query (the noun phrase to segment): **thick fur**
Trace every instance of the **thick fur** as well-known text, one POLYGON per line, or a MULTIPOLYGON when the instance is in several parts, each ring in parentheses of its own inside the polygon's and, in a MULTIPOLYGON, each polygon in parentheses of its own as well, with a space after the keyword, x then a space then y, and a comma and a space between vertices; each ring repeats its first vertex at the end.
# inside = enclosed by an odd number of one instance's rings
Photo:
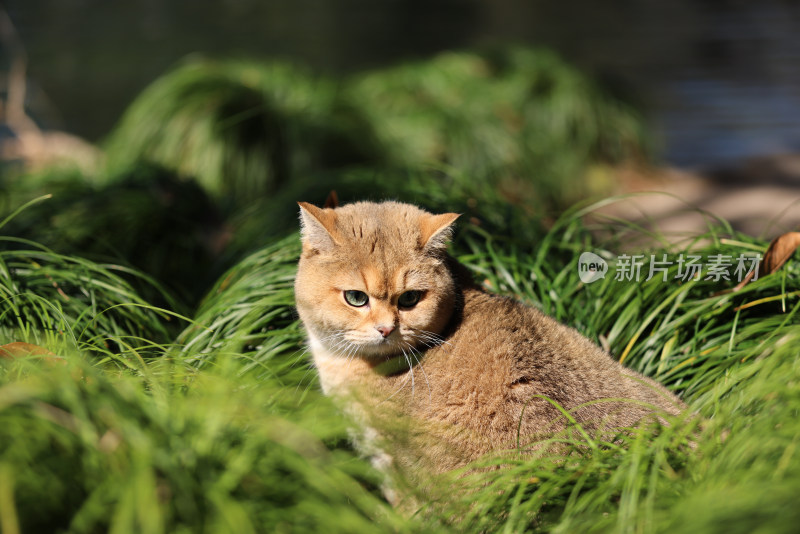
POLYGON ((566 410, 586 429, 594 431, 628 427, 648 415, 678 414, 685 406, 677 397, 655 382, 624 367, 578 332, 515 300, 490 294, 474 284, 467 270, 446 254, 445 246, 455 214, 432 215, 410 204, 364 202, 326 210, 302 203, 303 249, 295 285, 297 309, 309 336, 310 346, 324 391, 341 399, 373 436, 383 436, 382 450, 396 462, 440 473, 461 466, 491 451, 524 446, 568 427, 568 420, 554 404, 566 410), (359 308, 349 305, 342 294, 348 289, 367 292, 370 304, 359 308), (398 306, 398 297, 409 289, 424 292, 416 306, 406 309, 398 306), (377 326, 390 326, 395 330, 384 339, 377 326))

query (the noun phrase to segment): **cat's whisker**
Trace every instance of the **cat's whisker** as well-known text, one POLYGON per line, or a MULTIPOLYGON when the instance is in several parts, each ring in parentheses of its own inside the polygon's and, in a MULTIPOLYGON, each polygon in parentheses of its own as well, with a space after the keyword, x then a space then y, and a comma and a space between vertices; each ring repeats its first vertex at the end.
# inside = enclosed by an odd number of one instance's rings
POLYGON ((338 331, 318 339, 318 343, 325 344, 331 341, 336 341, 341 340, 344 336, 344 332, 338 331))
MULTIPOLYGON (((315 366, 313 364, 307 366, 306 370, 301 377, 296 387, 295 393, 298 393, 300 387, 306 380, 307 376, 315 370, 315 366)), ((297 363, 303 360, 309 361, 304 356, 309 352, 310 348, 307 348, 300 353, 295 363, 297 363)), ((307 382, 306 387, 306 392, 311 384, 307 382)))
MULTIPOLYGON (((410 380, 412 383, 412 397, 414 390, 414 382, 413 371, 410 365, 409 369, 409 370, 413 372, 406 373, 405 377, 400 384, 389 396, 378 403, 379 405, 390 400, 394 397, 401 391, 402 391, 409 382, 410 380)), ((398 346, 405 357, 407 363, 411 364, 402 347, 398 346)))
POLYGON ((408 344, 411 353, 414 358, 419 366, 419 368, 422 372, 426 382, 429 392, 429 402, 433 401, 432 400, 432 392, 430 382, 428 376, 420 359, 423 355, 419 350, 408 344))
POLYGON ((452 346, 452 344, 444 339, 441 335, 434 332, 429 331, 425 330, 419 330, 419 332, 435 340, 441 344, 452 346))
POLYGON ((419 342, 424 345, 426 349, 438 346, 438 344, 435 340, 425 337, 418 335, 414 335, 414 340, 419 342))
POLYGON ((322 339, 334 340, 334 341, 328 348, 331 352, 339 354, 345 358, 349 365, 358 349, 358 345, 355 344, 346 337, 347 332, 341 331, 343 332, 337 332, 322 339))
POLYGON ((338 339, 330 348, 331 352, 336 353, 340 353, 345 352, 349 345, 349 341, 345 339, 338 339))
MULTIPOLYGON (((342 348, 346 346, 348 342, 345 338, 345 332, 342 331, 338 331, 322 337, 317 340, 319 344, 324 346, 333 353, 338 353, 342 348)), ((310 350, 311 346, 307 346, 306 351, 310 350)))
POLYGON ((344 332, 338 331, 337 331, 322 337, 318 341, 323 342, 332 339, 339 338, 343 336, 344 332))
POLYGON ((358 351, 359 346, 348 340, 347 345, 346 352, 345 352, 347 364, 347 369, 349 369, 351 364, 355 357, 358 351))
POLYGON ((438 345, 448 345, 451 344, 440 337, 434 334, 431 334, 427 332, 416 332, 417 337, 435 342, 438 345))
POLYGON ((338 350, 347 343, 344 332, 340 332, 329 337, 329 339, 334 340, 334 342, 331 348, 332 351, 336 351, 338 350))
POLYGON ((406 376, 397 389, 388 397, 379 403, 377 404, 379 405, 390 400, 391 399, 401 391, 406 385, 409 382, 410 374, 406 374, 406 376))
POLYGON ((411 328, 412 333, 417 339, 431 342, 433 344, 427 345, 429 348, 433 346, 447 345, 448 347, 452 347, 451 343, 447 341, 439 335, 433 332, 421 329, 411 328))
MULTIPOLYGON (((309 360, 306 356, 307 354, 311 354, 311 348, 309 344, 306 344, 304 349, 298 353, 294 361, 291 366, 293 367, 298 364, 311 364, 306 366, 306 370, 301 377, 296 389, 295 393, 299 392, 300 387, 306 379, 309 374, 315 372, 315 367, 309 360)), ((306 383, 306 390, 311 387, 311 383, 306 383)))
MULTIPOLYGON (((436 347, 441 346, 440 340, 433 339, 428 337, 424 337, 420 335, 416 334, 413 336, 413 340, 419 343, 423 346, 425 350, 436 347)), ((449 350, 449 347, 443 347, 444 350, 449 350)))
POLYGON ((435 345, 440 346, 447 346, 448 348, 453 346, 451 343, 439 336, 434 334, 430 334, 426 333, 424 337, 434 342, 435 345))
POLYGON ((411 361, 404 348, 401 345, 400 348, 405 359, 408 364, 411 378, 412 394, 412 399, 415 392, 415 381, 414 376, 413 365, 411 361))
POLYGON ((360 347, 357 344, 351 343, 351 351, 348 358, 349 362, 351 362, 358 356, 360 347))
POLYGON ((352 343, 345 339, 341 339, 333 349, 333 353, 334 352, 341 354, 342 356, 349 357, 352 347, 352 343))

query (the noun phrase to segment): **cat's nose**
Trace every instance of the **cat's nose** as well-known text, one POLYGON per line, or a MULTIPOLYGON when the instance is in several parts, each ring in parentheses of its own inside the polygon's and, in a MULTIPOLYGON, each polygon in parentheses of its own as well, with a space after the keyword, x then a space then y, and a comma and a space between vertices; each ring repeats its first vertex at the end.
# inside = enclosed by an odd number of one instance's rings
POLYGON ((376 329, 382 336, 384 338, 388 337, 392 332, 395 328, 392 326, 387 326, 379 325, 381 326, 376 326, 376 329))

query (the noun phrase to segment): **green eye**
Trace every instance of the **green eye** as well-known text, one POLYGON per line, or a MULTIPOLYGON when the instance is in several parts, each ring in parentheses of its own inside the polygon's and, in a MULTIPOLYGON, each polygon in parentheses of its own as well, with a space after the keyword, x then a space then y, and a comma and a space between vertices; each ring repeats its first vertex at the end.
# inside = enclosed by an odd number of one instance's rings
POLYGON ((405 308, 409 308, 415 306, 419 301, 422 295, 422 291, 410 290, 412 291, 407 291, 401 294, 398 299, 398 306, 405 308))
POLYGON ((365 305, 370 300, 367 294, 361 291, 355 290, 345 290, 344 293, 344 297, 347 303, 355 307, 361 307, 365 305))

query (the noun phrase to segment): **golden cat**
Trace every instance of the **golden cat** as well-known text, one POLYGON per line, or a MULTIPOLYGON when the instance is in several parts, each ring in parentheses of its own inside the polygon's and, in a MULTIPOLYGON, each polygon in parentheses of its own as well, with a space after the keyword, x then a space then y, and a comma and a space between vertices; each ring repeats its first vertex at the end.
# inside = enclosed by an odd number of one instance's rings
POLYGON ((472 282, 469 272, 445 252, 456 214, 433 215, 412 205, 393 202, 378 203, 362 202, 331 209, 300 203, 303 248, 295 284, 296 304, 325 393, 339 398, 364 426, 370 441, 379 440, 386 460, 431 472, 442 472, 464 465, 490 451, 526 446, 564 428, 569 423, 554 403, 568 411, 583 428, 594 430, 631 426, 648 414, 678 414, 685 406, 677 397, 655 382, 624 367, 578 332, 515 300, 490 294, 472 282))

